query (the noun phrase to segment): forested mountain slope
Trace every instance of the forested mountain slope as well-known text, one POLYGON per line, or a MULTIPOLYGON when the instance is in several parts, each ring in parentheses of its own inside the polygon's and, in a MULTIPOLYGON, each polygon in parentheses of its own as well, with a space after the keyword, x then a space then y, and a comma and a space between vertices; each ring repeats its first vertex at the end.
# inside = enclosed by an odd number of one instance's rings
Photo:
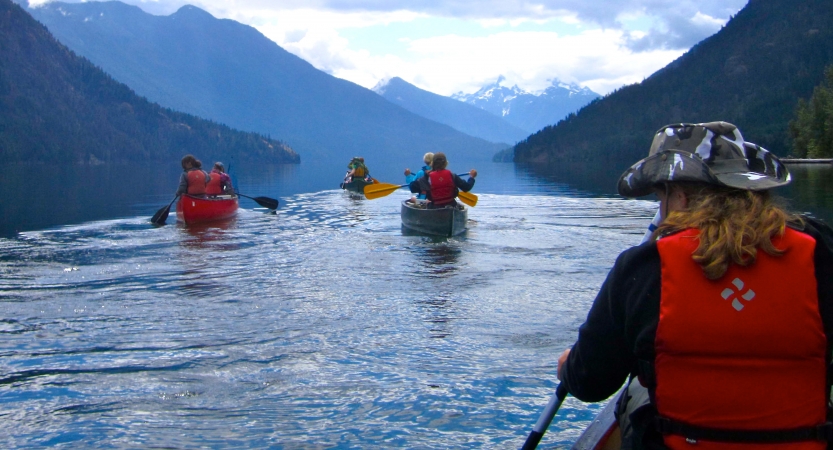
POLYGON ((0 156, 4 162, 97 163, 136 161, 178 161, 184 153, 195 153, 202 157, 275 162, 299 162, 299 156, 283 143, 257 134, 240 132, 219 124, 161 107, 138 96, 126 86, 117 82, 85 59, 79 57, 55 40, 46 29, 19 6, 8 0, 0 0, 0 156))
POLYGON ((514 162, 533 162, 584 161, 601 164, 616 164, 625 167, 646 155, 654 132, 667 123, 724 120, 738 125, 746 140, 757 143, 783 156, 789 152, 788 124, 793 115, 799 98, 807 98, 823 78, 825 66, 833 62, 833 3, 829 0, 751 0, 721 31, 696 45, 682 56, 641 83, 625 87, 591 104, 554 126, 545 128, 515 146, 514 162))

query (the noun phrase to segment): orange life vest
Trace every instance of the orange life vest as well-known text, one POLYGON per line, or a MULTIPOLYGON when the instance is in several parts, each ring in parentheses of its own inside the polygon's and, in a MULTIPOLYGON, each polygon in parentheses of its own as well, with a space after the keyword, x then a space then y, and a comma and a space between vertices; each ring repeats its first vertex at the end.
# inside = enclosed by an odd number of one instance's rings
POLYGON ((222 177, 220 173, 212 171, 209 175, 210 177, 205 189, 205 194, 210 195, 219 195, 224 193, 223 188, 222 177))
MULTIPOLYGON (((653 397, 660 417, 691 426, 723 430, 784 430, 815 427, 825 422, 827 409, 826 340, 819 310, 814 264, 815 239, 803 233, 788 228, 784 236, 773 240, 776 248, 788 250, 781 257, 773 257, 759 250, 755 264, 745 268, 732 264, 720 280, 708 280, 691 256, 698 244, 697 230, 688 230, 659 240, 657 244, 661 259, 661 296, 659 322, 656 330, 653 397)), ((697 449, 749 448, 762 445, 715 442, 702 438, 697 443, 697 449)), ((827 442, 807 440, 774 445, 779 449, 825 449, 827 442)), ((674 449, 694 449, 684 436, 672 432, 664 436, 665 444, 674 449)))
POLYGON ((201 195, 206 193, 206 183, 207 174, 203 171, 199 169, 193 169, 195 170, 190 170, 186 173, 188 185, 187 193, 191 195, 201 195))
POLYGON ((428 174, 430 180, 431 194, 431 198, 434 205, 439 206, 452 203, 457 194, 456 187, 453 182, 452 173, 448 170, 441 170, 437 171, 433 171, 428 174))

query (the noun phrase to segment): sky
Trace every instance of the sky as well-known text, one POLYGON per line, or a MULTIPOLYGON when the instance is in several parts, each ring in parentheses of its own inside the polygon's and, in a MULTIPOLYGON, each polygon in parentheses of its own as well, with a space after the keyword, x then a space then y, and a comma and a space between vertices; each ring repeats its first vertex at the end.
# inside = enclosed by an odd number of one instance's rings
MULTIPOLYGON (((369 88, 386 79, 397 76, 423 89, 442 95, 472 93, 504 76, 503 86, 515 85, 530 92, 539 92, 557 80, 582 86, 604 95, 626 85, 640 82, 681 55, 694 44, 715 33, 746 4, 746 0, 345 0, 123 0, 152 14, 169 15, 187 3, 202 8, 216 17, 230 19, 252 26, 282 47, 329 74, 369 88)), ((32 7, 50 0, 29 0, 32 7)))

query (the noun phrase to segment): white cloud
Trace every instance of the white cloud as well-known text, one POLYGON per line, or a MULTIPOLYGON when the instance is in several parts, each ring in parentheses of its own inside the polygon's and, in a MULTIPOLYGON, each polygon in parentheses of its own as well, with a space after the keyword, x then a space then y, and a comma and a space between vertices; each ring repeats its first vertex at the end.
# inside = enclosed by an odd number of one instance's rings
MULTIPOLYGON (((636 53, 627 48, 624 33, 620 31, 595 29, 576 35, 565 36, 550 32, 501 32, 481 37, 449 35, 409 40, 405 55, 372 55, 366 51, 350 49, 348 42, 336 33, 308 33, 298 42, 283 42, 284 47, 323 70, 366 87, 373 87, 379 80, 398 76, 424 89, 447 96, 457 91, 474 92, 487 82, 492 82, 500 75, 505 75, 508 84, 517 84, 526 90, 542 90, 550 84, 549 79, 557 78, 566 82, 577 82, 603 95, 623 85, 638 82, 680 55, 685 50, 658 50, 636 53)), ((278 35, 262 29, 266 35, 278 35)))

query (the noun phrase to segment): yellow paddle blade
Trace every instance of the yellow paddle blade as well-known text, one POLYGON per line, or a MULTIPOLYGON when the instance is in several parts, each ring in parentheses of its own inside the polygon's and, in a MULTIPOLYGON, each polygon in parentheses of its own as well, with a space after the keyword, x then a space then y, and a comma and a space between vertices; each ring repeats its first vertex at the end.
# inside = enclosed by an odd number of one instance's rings
POLYGON ((465 204, 471 207, 475 207, 478 201, 478 197, 476 195, 469 192, 459 191, 458 194, 458 198, 465 204))
POLYGON ((364 194, 367 199, 375 199, 383 197, 389 195, 398 189, 408 185, 395 185, 387 183, 376 183, 369 185, 365 186, 364 190, 364 194))

